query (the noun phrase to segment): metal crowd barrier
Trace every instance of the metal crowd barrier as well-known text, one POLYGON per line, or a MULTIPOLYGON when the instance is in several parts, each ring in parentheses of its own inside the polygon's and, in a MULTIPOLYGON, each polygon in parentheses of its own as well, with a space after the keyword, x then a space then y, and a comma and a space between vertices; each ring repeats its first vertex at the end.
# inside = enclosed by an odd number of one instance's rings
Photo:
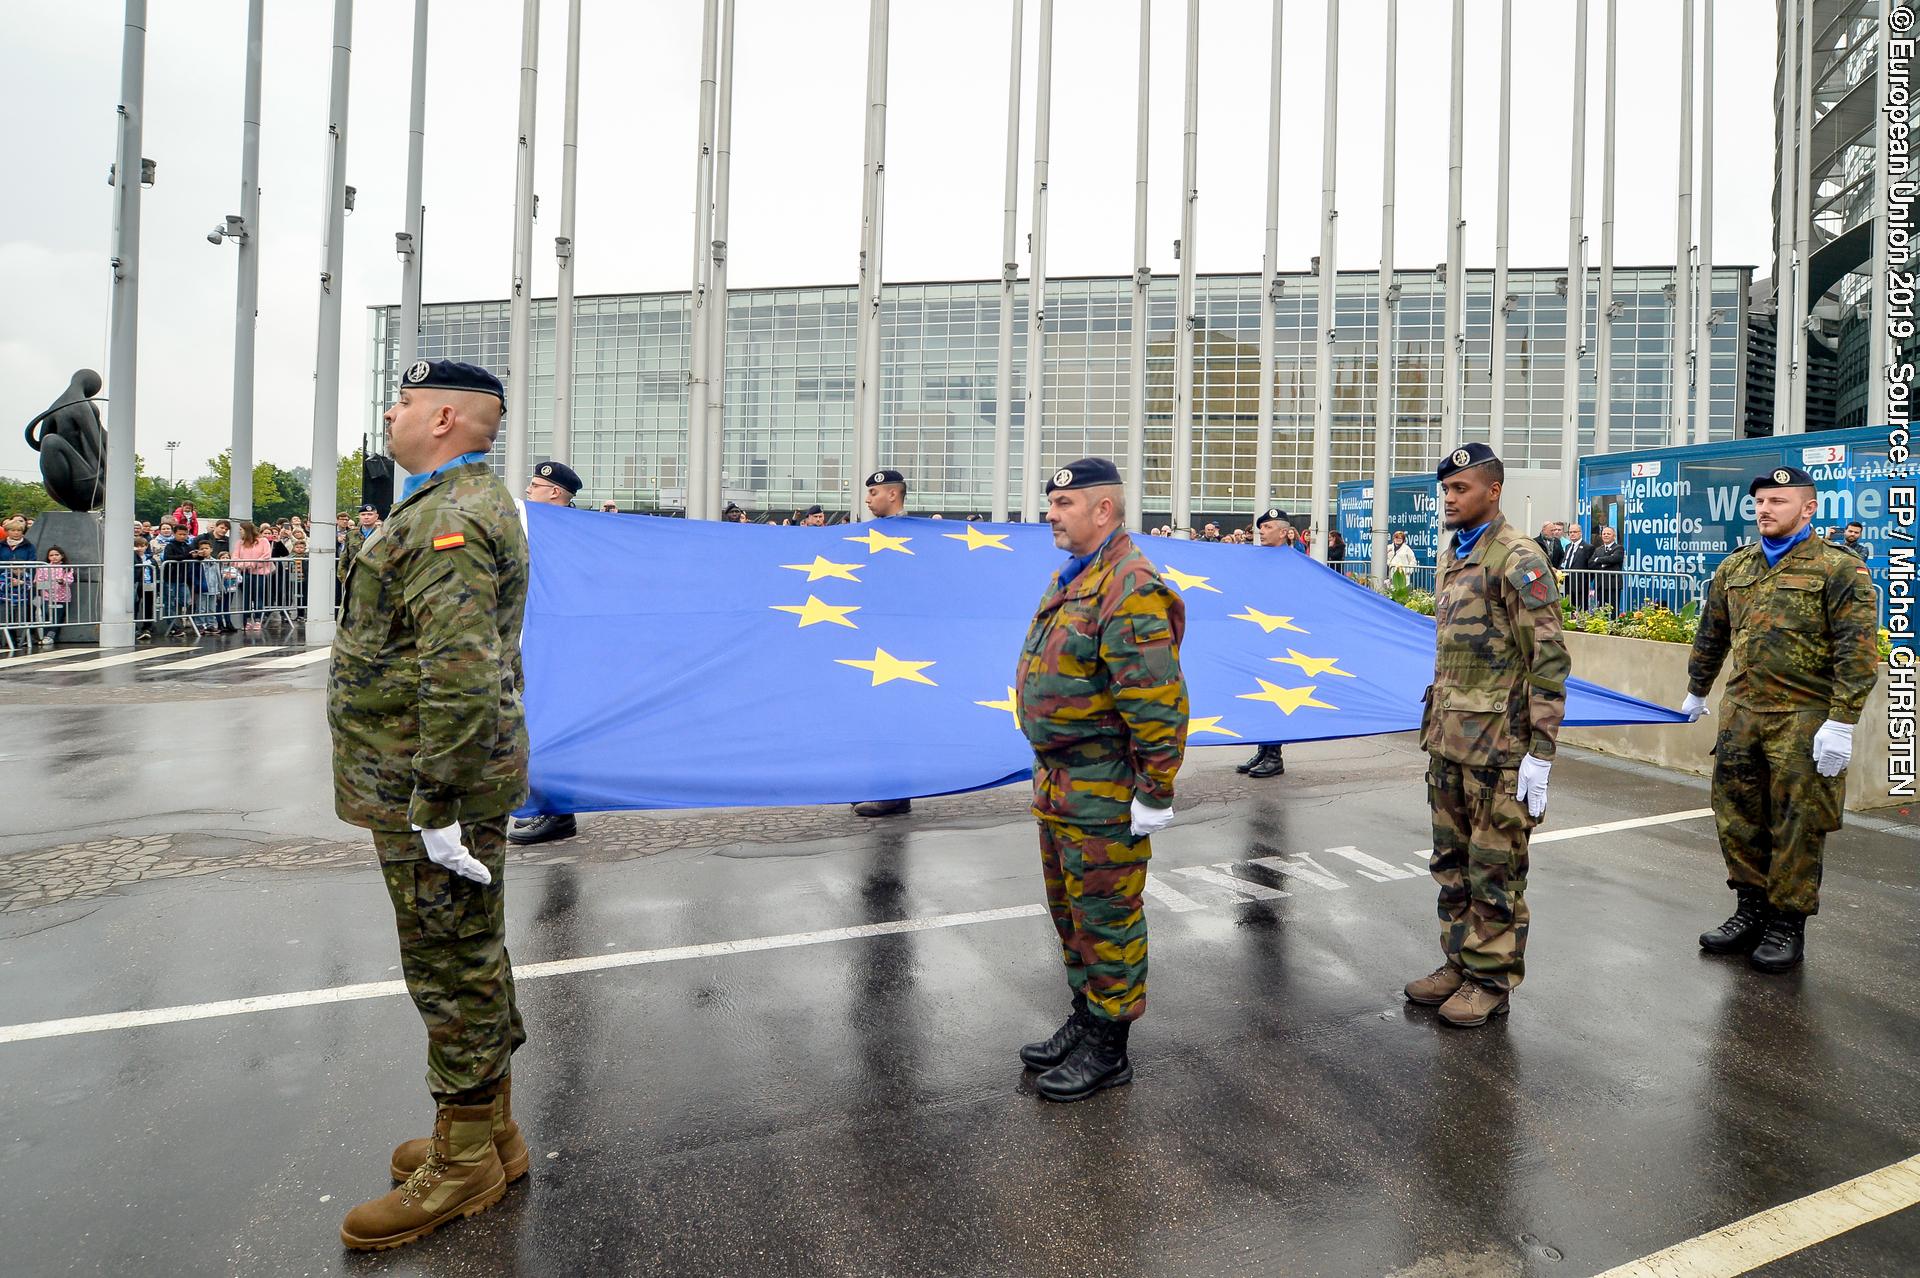
POLYGON ((220 560, 191 558, 151 564, 150 580, 136 564, 137 592, 135 610, 136 630, 156 638, 169 638, 185 628, 196 638, 205 633, 274 629, 289 631, 304 621, 307 597, 306 584, 307 562, 303 559, 220 560))
POLYGON ((101 566, 94 564, 53 564, 38 560, 0 563, 0 649, 9 655, 79 638, 78 631, 97 622, 101 566))
POLYGON ((1572 603, 1576 614, 1610 609, 1615 616, 1658 604, 1677 613, 1703 598, 1707 583, 1691 574, 1680 573, 1582 569, 1559 572, 1563 593, 1572 603))

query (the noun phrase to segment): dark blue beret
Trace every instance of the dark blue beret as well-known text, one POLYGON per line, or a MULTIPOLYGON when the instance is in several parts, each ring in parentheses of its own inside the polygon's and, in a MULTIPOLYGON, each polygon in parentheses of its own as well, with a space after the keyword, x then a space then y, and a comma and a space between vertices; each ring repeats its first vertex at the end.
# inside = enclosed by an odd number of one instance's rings
POLYGON ((378 510, 377 506, 370 504, 362 504, 359 508, 359 513, 374 513, 378 514, 378 510))
POLYGON ((1748 489, 1750 497, 1763 489, 1798 487, 1816 487, 1816 482, 1808 472, 1797 467, 1782 465, 1752 479, 1748 489))
POLYGON ((1486 464, 1498 460, 1493 450, 1485 443, 1474 442, 1460 445, 1442 459, 1435 473, 1439 481, 1444 481, 1457 472, 1486 464))
POLYGON ((534 468, 534 475, 564 489, 570 494, 577 495, 583 484, 578 474, 566 463, 555 461, 543 461, 534 468))
POLYGON ((1278 507, 1274 507, 1267 510, 1255 518, 1255 527, 1258 528, 1269 522, 1279 521, 1284 522, 1290 522, 1290 518, 1286 512, 1278 507))
POLYGON ((477 365, 455 360, 433 360, 419 359, 409 366, 401 380, 402 389, 425 388, 467 391, 489 394, 499 398, 504 406, 504 387, 500 380, 489 371, 477 365))
POLYGON ((802 514, 803 518, 824 513, 822 507, 816 504, 808 507, 802 514))
POLYGON ((1112 461, 1102 458, 1085 458, 1071 463, 1054 472, 1046 486, 1047 494, 1062 490, 1071 490, 1101 486, 1118 485, 1122 482, 1118 469, 1112 461))
POLYGON ((906 484, 905 476, 899 471, 888 468, 883 468, 872 473, 866 480, 867 487, 889 484, 898 484, 904 488, 906 484))

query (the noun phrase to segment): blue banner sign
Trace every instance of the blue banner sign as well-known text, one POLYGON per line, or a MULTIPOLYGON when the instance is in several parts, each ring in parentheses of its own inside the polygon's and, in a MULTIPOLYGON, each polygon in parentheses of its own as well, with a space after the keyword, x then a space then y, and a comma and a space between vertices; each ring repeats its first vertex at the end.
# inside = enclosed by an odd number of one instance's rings
MULTIPOLYGON (((1396 477, 1390 481, 1388 496, 1388 532, 1404 531, 1421 567, 1432 568, 1436 563, 1440 525, 1436 483, 1431 473, 1396 477)), ((1337 485, 1337 522, 1346 545, 1348 562, 1370 561, 1372 550, 1372 524, 1374 492, 1373 481, 1349 481, 1337 485)))

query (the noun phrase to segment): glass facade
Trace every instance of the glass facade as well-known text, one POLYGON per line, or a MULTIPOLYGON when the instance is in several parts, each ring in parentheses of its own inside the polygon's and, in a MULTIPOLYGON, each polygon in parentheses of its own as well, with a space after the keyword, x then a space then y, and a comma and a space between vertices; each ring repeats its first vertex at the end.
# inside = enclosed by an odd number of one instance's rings
MULTIPOLYGON (((730 500, 777 515, 814 503, 846 510, 853 500, 854 287, 734 290, 728 300, 724 487, 730 500)), ((986 281, 887 285, 883 295, 882 462, 908 474, 913 510, 957 514, 991 510, 1000 283, 986 281)), ((595 296, 576 301, 572 464, 585 480, 582 504, 613 500, 626 510, 677 510, 685 490, 689 296, 679 293, 595 296)), ((1118 277, 1050 281, 1042 456, 1047 471, 1082 455, 1126 456, 1132 280, 1118 277)), ((1252 514, 1259 374, 1259 277, 1237 275, 1202 277, 1197 285, 1195 517, 1252 514)), ((1566 308, 1557 271, 1511 271, 1505 399, 1508 465, 1558 469, 1566 308)), ((1610 448, 1624 450, 1668 443, 1672 269, 1616 269, 1610 448)), ((1399 272, 1393 348, 1394 473, 1425 471, 1452 441, 1439 438, 1443 286, 1431 272, 1399 272)), ((1272 499, 1298 512, 1307 506, 1316 373, 1317 279, 1303 273, 1278 279, 1272 499)), ((1336 281, 1332 481, 1370 476, 1378 430, 1378 275, 1352 271, 1336 281)), ((1176 281, 1168 276, 1151 284, 1144 486, 1149 520, 1170 510, 1176 281)), ((1716 325, 1704 371, 1711 388, 1711 439, 1733 439, 1740 405, 1749 267, 1715 268, 1716 325)), ((507 375, 508 305, 502 301, 423 306, 419 355, 468 359, 507 375)), ((1486 440, 1491 406, 1492 273, 1467 275, 1463 437, 1486 440)), ((529 437, 534 461, 548 455, 553 408, 554 302, 534 302, 529 437)), ((368 408, 376 450, 385 444, 379 414, 395 392, 398 307, 374 307, 368 408)), ((1025 285, 1015 305, 1009 506, 1019 510, 1027 349, 1025 285)), ((1580 453, 1592 452, 1596 279, 1588 281, 1580 453)))

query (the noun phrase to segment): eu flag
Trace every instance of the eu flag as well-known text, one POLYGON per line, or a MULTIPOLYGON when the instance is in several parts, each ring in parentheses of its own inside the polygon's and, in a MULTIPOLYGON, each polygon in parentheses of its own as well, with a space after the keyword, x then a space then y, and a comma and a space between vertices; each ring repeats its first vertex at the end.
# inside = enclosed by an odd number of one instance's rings
MULTIPOLYGON (((532 571, 523 639, 532 793, 526 812, 833 803, 962 792, 1029 776, 1032 754, 1014 719, 1011 681, 1029 619, 1064 558, 1045 526, 898 518, 815 529, 610 515, 531 503, 526 507, 532 571)), ((1139 544, 1187 606, 1182 660, 1192 699, 1191 746, 1292 742, 1416 729, 1435 651, 1434 624, 1293 550, 1141 538, 1139 544)), ((1575 680, 1569 686, 1567 726, 1681 721, 1676 712, 1575 680)))

